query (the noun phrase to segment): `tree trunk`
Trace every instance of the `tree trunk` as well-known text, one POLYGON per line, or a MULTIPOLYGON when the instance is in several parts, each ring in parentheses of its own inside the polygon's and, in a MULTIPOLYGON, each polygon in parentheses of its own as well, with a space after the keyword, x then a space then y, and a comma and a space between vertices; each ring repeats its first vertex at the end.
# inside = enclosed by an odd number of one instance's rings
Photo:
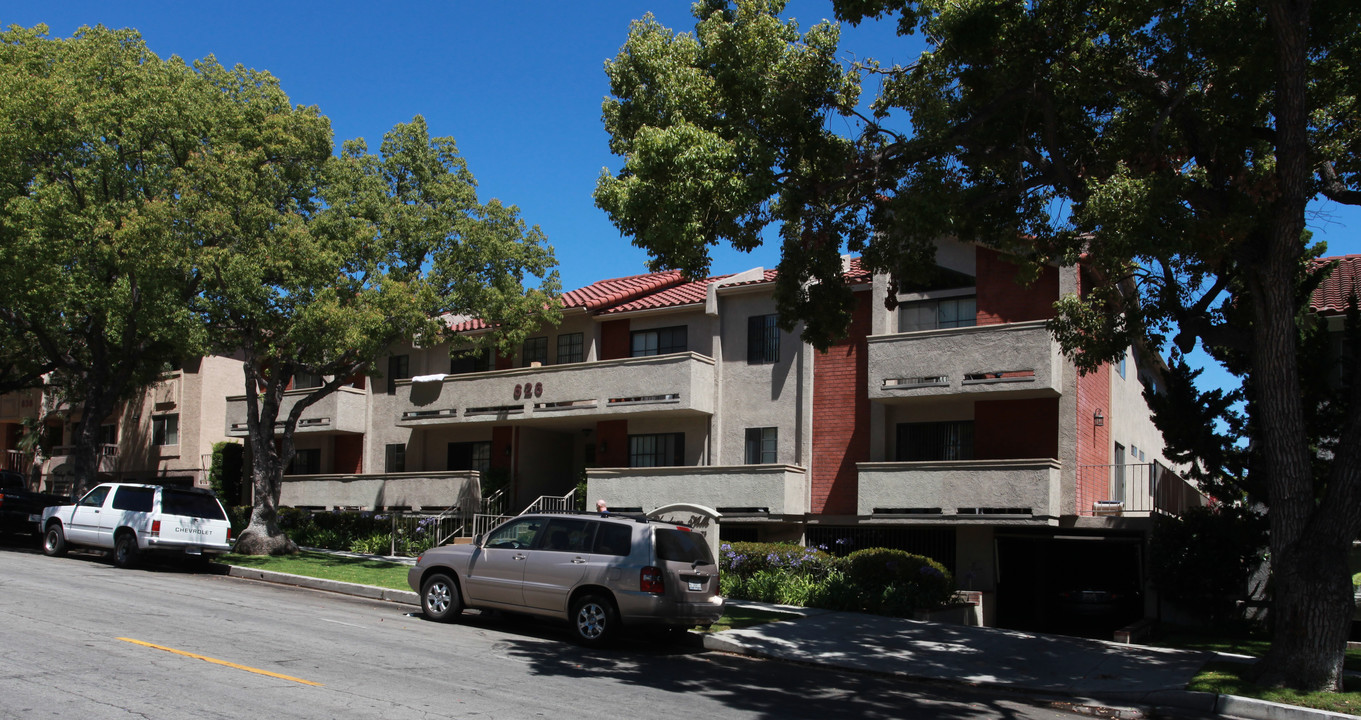
POLYGON ((1267 657, 1258 665, 1257 683, 1269 686, 1285 686, 1316 691, 1340 691, 1346 647, 1354 611, 1353 591, 1347 565, 1347 543, 1337 543, 1312 532, 1294 543, 1281 556, 1272 556, 1274 599, 1272 607, 1273 641, 1267 657))
MULTIPOLYGON (((252 483, 254 499, 250 522, 237 541, 234 551, 248 555, 276 555, 297 553, 299 547, 283 532, 278 523, 278 508, 282 467, 273 443, 272 432, 265 434, 261 431, 259 423, 254 423, 250 429, 250 441, 252 453, 252 483)), ((268 426, 272 431, 273 421, 268 426)))

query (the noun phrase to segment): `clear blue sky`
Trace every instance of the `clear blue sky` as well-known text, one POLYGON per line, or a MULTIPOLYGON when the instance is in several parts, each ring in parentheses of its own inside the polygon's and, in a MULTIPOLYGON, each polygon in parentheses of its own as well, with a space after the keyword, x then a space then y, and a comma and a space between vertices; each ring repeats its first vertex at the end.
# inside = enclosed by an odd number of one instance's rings
MULTIPOLYGON (((47 24, 53 36, 69 37, 82 24, 138 28, 156 54, 196 59, 213 53, 224 65, 240 64, 274 73, 295 103, 318 106, 331 120, 337 141, 363 136, 375 150, 385 130, 418 114, 425 116, 434 135, 453 135, 480 185, 481 196, 519 205, 527 222, 540 226, 556 249, 564 289, 574 289, 599 279, 642 273, 647 255, 619 234, 590 198, 602 167, 617 168, 620 160, 609 153, 599 110, 609 88, 602 66, 624 43, 630 22, 650 12, 671 29, 692 30, 689 0, 522 1, 518 2, 257 2, 0 0, 0 26, 47 24)), ((920 50, 919 40, 895 38, 889 22, 844 29, 842 47, 889 62, 910 63, 920 50)), ((1328 242, 1330 255, 1361 252, 1361 210, 1316 202, 1309 227, 1328 242)), ((767 247, 747 255, 723 248, 714 251, 715 273, 737 272, 754 266, 775 267, 779 248, 767 247)), ((787 12, 805 28, 831 14, 828 0, 796 0, 787 12)))

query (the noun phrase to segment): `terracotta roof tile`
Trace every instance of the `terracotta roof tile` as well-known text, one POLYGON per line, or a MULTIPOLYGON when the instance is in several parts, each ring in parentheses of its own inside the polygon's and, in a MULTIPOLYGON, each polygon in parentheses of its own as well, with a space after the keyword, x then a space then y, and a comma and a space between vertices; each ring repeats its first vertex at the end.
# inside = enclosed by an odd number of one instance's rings
POLYGON ((630 301, 641 296, 671 287, 684 282, 678 270, 597 281, 581 289, 564 293, 562 297, 565 308, 582 308, 588 310, 596 310, 613 305, 630 301))
POLYGON ((1354 293, 1361 297, 1361 254, 1318 259, 1314 265, 1336 262, 1337 266, 1312 294, 1310 304, 1315 311, 1329 314, 1346 312, 1349 296, 1354 293))

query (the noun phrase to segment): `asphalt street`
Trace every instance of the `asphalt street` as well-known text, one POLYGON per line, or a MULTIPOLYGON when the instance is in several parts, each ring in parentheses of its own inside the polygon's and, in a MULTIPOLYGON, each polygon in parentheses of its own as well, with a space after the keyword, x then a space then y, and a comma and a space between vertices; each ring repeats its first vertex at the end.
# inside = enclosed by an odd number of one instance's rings
POLYGON ((707 652, 696 642, 662 645, 638 638, 604 650, 587 650, 569 643, 563 628, 552 623, 467 613, 463 622, 445 626, 412 615, 410 606, 190 572, 169 565, 122 571, 92 553, 49 559, 25 547, 0 548, 0 718, 410 718, 482 717, 629 718, 1072 718, 1070 714, 1043 701, 970 689, 707 652))

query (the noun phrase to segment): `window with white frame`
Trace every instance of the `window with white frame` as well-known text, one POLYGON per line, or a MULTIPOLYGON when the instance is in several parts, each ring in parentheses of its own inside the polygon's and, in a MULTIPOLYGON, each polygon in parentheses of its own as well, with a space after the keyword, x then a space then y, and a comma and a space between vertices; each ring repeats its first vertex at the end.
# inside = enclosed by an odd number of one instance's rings
POLYGON ((745 435, 745 464, 772 464, 777 462, 778 432, 777 427, 762 427, 760 428, 747 428, 745 435))
POLYGON ((152 421, 152 440, 154 446, 167 446, 178 445, 178 413, 165 415, 153 416, 152 421))
POLYGON ((976 326, 976 296, 963 296, 958 297, 906 302, 898 305, 898 332, 904 332, 976 326))

